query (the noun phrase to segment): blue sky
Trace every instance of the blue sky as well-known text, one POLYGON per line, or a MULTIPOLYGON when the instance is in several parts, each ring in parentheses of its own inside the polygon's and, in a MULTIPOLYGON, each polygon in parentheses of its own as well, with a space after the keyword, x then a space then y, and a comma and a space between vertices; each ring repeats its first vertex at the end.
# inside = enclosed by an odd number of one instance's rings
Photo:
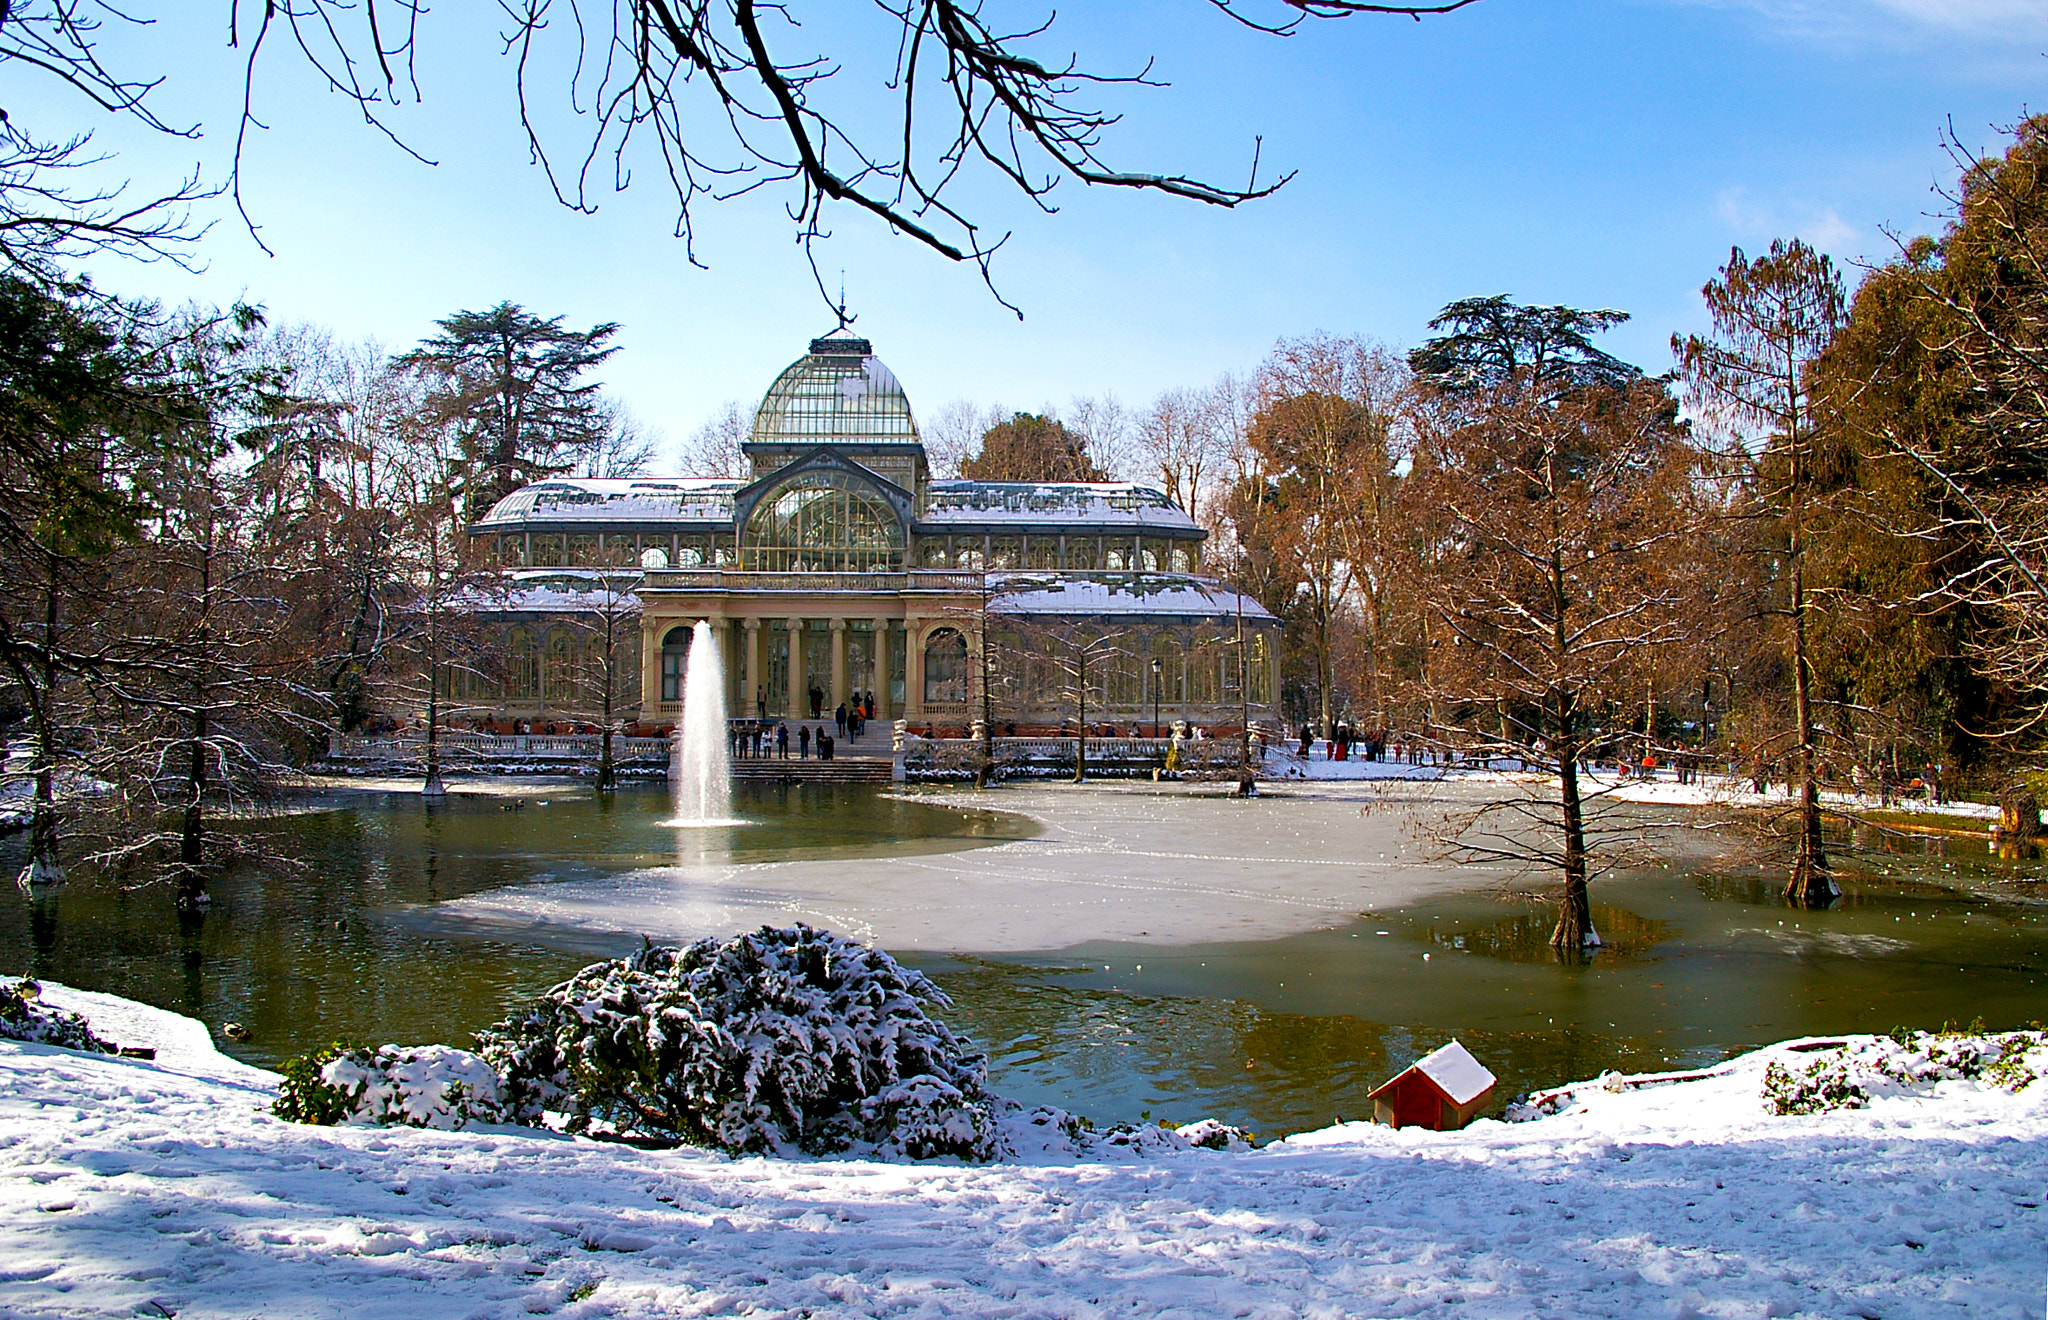
MULTIPOLYGON (((1277 338, 1324 330, 1412 346, 1437 308, 1458 297, 1491 293, 1634 313, 1606 346, 1654 371, 1667 365, 1669 334, 1702 326, 1698 289, 1735 245, 1798 234, 1847 263, 1886 257, 1891 238, 1936 227, 1944 123, 1985 148, 2038 97, 2048 65, 2048 4, 2018 0, 1490 0, 1427 22, 1365 16, 1310 25, 1284 41, 1241 30, 1199 0, 1134 0, 1063 12, 1039 51, 1122 72, 1151 57, 1167 88, 1104 92, 1128 117, 1106 137, 1113 164, 1242 181, 1260 135, 1263 169, 1299 171, 1277 196, 1231 210, 1067 182, 1050 217, 980 181, 961 193, 994 228, 1015 231, 994 266, 999 288, 1026 313, 1022 322, 988 295, 972 268, 950 264, 843 211, 819 259, 921 411, 955 398, 1026 408, 1109 391, 1138 406, 1161 390, 1252 369, 1277 338)), ((510 299, 540 314, 623 324, 606 385, 676 443, 726 399, 753 398, 828 320, 775 195, 700 207, 697 270, 669 234, 672 205, 644 160, 635 186, 586 217, 558 208, 531 164, 512 111, 510 69, 496 50, 494 4, 448 0, 427 15, 420 73, 426 100, 393 120, 433 168, 400 153, 282 55, 262 71, 244 196, 275 256, 265 256, 224 206, 203 246, 203 274, 106 261, 93 269, 103 287, 178 301, 258 300, 279 320, 305 319, 402 347, 431 332, 434 318, 510 299)), ((144 134, 11 74, 6 103, 19 122, 46 133, 93 128, 143 186, 198 164, 217 175, 232 139, 240 68, 225 46, 225 6, 162 5, 166 20, 145 34, 115 34, 111 57, 168 74, 155 102, 165 117, 203 123, 198 142, 144 134)), ((850 11, 816 4, 805 39, 846 49, 850 11)), ((876 85, 871 68, 850 62, 834 92, 857 110, 876 85)), ((988 11, 1043 16, 1044 8, 990 0, 988 11)))

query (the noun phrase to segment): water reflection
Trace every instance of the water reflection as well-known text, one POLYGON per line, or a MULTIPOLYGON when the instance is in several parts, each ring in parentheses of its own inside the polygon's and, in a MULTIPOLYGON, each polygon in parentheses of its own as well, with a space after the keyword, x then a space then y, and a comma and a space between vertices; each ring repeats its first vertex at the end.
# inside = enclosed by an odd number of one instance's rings
MULTIPOLYGON (((1093 943, 1027 957, 917 959, 956 1000, 946 1018, 989 1050, 996 1089, 1029 1101, 1060 1104, 1101 1121, 1213 1114, 1270 1134, 1365 1115, 1371 1086, 1455 1035, 1495 1070, 1506 1094, 1617 1069, 1689 1067, 1780 1038, 1971 1019, 2012 1027, 2040 1016, 2048 970, 2048 908, 2038 900, 2041 864, 2003 860, 1970 841, 1929 840, 1904 849, 1843 851, 1844 901, 1825 913, 1786 908, 1779 874, 1712 866, 1700 855, 1596 884, 1595 922, 1608 944, 1580 963, 1561 966, 1547 944, 1555 914, 1548 904, 1468 891, 1283 940, 1178 947, 1093 943)), ((299 869, 234 871, 214 885, 214 908, 178 919, 167 891, 76 877, 67 889, 1 898, 0 966, 133 997, 255 1032, 235 1053, 265 1064, 337 1037, 459 1043, 514 1004, 595 958, 628 953, 636 938, 501 925, 484 933, 422 918, 441 904, 489 889, 665 870, 679 904, 711 914, 749 863, 786 857, 897 857, 1018 837, 1021 822, 950 796, 920 801, 863 788, 763 785, 735 805, 754 825, 684 832, 661 828, 668 804, 659 784, 602 799, 574 786, 541 785, 517 799, 461 798, 427 809, 415 798, 356 798, 270 825, 309 862, 299 869)))
MULTIPOLYGON (((1554 907, 1537 904, 1487 924, 1464 921, 1431 924, 1415 934, 1425 941, 1445 949, 1522 962, 1555 962, 1560 954, 1550 943, 1558 920, 1554 907)), ((1595 904, 1591 906, 1594 926, 1603 944, 1575 961, 1629 959, 1643 956, 1672 929, 1669 923, 1651 920, 1618 906, 1595 904)))
MULTIPOLYGON (((213 905, 203 912, 175 913, 168 886, 128 887, 121 878, 74 865, 66 887, 31 895, 9 886, 0 895, 0 968, 126 996, 198 1017, 215 1027, 238 1020, 254 1033, 234 1053, 266 1066, 337 1037, 464 1043, 472 1032, 596 957, 623 954, 622 941, 544 943, 511 931, 481 937, 423 930, 408 915, 484 890, 673 865, 678 832, 658 827, 670 809, 663 785, 634 786, 611 796, 556 782, 529 786, 522 797, 457 795, 432 806, 411 795, 346 795, 259 827, 303 859, 303 866, 235 867, 212 882, 213 905)), ((761 826, 716 832, 677 875, 708 903, 716 901, 716 879, 738 862, 786 855, 824 857, 969 847, 1031 832, 1018 818, 886 798, 865 787, 772 786, 743 800, 742 810, 761 826)), ((20 837, 0 841, 0 867, 19 867, 20 837)))

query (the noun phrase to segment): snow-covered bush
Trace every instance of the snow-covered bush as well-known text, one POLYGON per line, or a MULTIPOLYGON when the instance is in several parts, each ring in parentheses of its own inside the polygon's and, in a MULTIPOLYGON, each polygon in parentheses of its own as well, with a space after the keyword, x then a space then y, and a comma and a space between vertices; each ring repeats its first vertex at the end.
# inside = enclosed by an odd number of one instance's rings
POLYGON ((321 1052, 288 1060, 274 1112, 288 1120, 320 1124, 357 1123, 459 1130, 471 1123, 499 1123, 508 1121, 498 1076, 488 1063, 474 1053, 439 1045, 408 1047, 388 1045, 375 1049, 339 1041, 321 1052))
POLYGON ((1209 1118, 1180 1125, 1157 1121, 1115 1125, 1098 1131, 1087 1119, 1055 1106, 1040 1106, 1027 1110, 1013 1102, 999 1104, 998 1141, 1004 1158, 1041 1158, 1049 1155, 1082 1158, 1169 1154, 1199 1149, 1240 1152, 1252 1149, 1255 1143, 1250 1132, 1209 1118))
POLYGON ((985 1061, 924 1009, 951 1002, 924 975, 902 967, 885 953, 803 925, 677 947, 646 946, 632 958, 592 965, 477 1038, 482 1055, 499 1072, 514 1121, 537 1122, 545 1109, 566 1113, 571 1131, 603 1130, 746 1152, 793 1148, 818 1154, 861 1146, 882 1153, 986 1159, 995 1156, 993 1098, 985 1091, 985 1061))
POLYGON ((116 1053, 118 1047, 93 1033, 86 1019, 78 1014, 40 1003, 40 985, 34 980, 24 979, 0 986, 0 1038, 93 1052, 116 1053))
POLYGON ((1945 1028, 1938 1032, 1900 1031, 1888 1036, 1851 1038, 1829 1049, 1828 1055, 1797 1071, 1772 1062, 1766 1069, 1763 1096, 1767 1110, 1780 1115, 1815 1113, 1836 1109, 1866 1107, 1874 1096, 1906 1093, 1947 1082, 1971 1082, 2018 1093, 2048 1070, 2048 1031, 1990 1032, 1979 1021, 1966 1028, 1945 1028))
POLYGON ((1863 1108, 1869 1105, 1869 1093, 1852 1078, 1849 1065, 1842 1059, 1822 1059, 1795 1073, 1775 1061, 1767 1065, 1763 1085, 1763 1098, 1768 1109, 1778 1116, 1821 1113, 1844 1108, 1863 1108))

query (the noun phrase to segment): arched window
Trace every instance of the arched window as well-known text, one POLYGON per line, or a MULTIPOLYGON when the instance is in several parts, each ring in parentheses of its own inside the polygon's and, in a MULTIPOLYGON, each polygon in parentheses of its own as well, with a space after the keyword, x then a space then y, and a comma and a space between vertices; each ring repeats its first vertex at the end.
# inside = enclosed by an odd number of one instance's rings
POLYGON ((1154 638, 1151 648, 1151 662, 1156 667, 1151 673, 1152 695, 1164 712, 1178 707, 1185 701, 1184 684, 1184 656, 1178 639, 1170 634, 1161 633, 1154 638))
POLYGON ((1222 648, 1208 642, 1188 654, 1186 669, 1186 696, 1189 703, 1195 705, 1213 704, 1218 700, 1217 685, 1222 648))
POLYGON ((1143 679, 1141 668, 1145 662, 1126 645, 1117 645, 1104 656, 1106 702, 1109 707, 1124 710, 1135 711, 1142 705, 1143 679))
POLYGON ((1100 568, 1100 542, 1094 537, 1070 537, 1066 541, 1066 567, 1070 569, 1091 570, 1100 568))
POLYGON ((527 628, 514 628, 508 638, 506 675, 503 692, 506 699, 513 701, 532 701, 538 696, 539 679, 538 650, 534 636, 527 628))
POLYGON ((548 633, 542 676, 542 700, 551 705, 573 704, 577 696, 576 640, 568 628, 558 627, 548 633))
POLYGON ((688 654, 694 631, 685 625, 668 630, 662 640, 661 677, 661 701, 676 702, 682 699, 688 654))
POLYGON ((924 702, 936 704, 961 704, 967 701, 967 649, 965 636, 952 628, 942 628, 932 634, 926 644, 924 662, 924 702))
POLYGON ((864 483, 844 473, 821 471, 800 473, 762 497, 747 521, 742 544, 742 567, 752 571, 783 572, 840 572, 901 571, 904 559, 903 529, 893 509, 864 483))
POLYGON ((1110 571, 1123 571, 1126 567, 1126 552, 1120 545, 1112 545, 1106 550, 1103 567, 1110 571))
POLYGON ((1269 704, 1271 700, 1271 663, 1268 636, 1262 629, 1251 638, 1251 650, 1248 662, 1247 683, 1249 690, 1249 700, 1254 704, 1269 704))
POLYGON ((932 538, 924 541, 921 546, 920 559, 923 567, 930 569, 942 569, 947 567, 947 553, 944 539, 932 538))
POLYGON ((1171 570, 1176 573, 1188 573, 1193 571, 1193 565, 1192 558, 1187 549, 1181 546, 1175 546, 1171 552, 1171 570))

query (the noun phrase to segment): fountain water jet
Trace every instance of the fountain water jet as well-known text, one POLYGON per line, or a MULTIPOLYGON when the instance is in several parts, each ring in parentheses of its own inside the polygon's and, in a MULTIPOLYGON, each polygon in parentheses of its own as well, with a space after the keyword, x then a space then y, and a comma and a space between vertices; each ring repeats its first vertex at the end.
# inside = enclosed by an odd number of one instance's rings
POLYGON ((695 623, 685 671, 682 714, 675 739, 670 776, 674 807, 672 825, 682 827, 740 824, 730 817, 730 771, 723 669, 713 628, 707 619, 695 623))

